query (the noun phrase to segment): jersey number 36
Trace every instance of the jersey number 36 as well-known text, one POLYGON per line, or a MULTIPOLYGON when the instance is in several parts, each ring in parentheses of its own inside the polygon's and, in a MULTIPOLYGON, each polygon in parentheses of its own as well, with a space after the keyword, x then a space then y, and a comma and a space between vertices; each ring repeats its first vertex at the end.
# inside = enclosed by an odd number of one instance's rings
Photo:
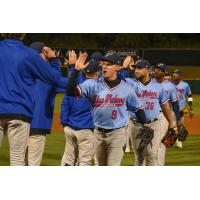
POLYGON ((154 102, 146 102, 146 106, 145 109, 148 110, 154 110, 154 102))

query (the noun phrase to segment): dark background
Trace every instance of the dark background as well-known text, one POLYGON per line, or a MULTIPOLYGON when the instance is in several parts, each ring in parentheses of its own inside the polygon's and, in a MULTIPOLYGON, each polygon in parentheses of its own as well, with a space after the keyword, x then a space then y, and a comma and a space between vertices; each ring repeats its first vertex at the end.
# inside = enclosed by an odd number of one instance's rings
POLYGON ((30 43, 34 41, 41 40, 45 42, 54 47, 83 48, 125 48, 123 47, 130 48, 184 48, 182 49, 189 48, 200 48, 200 34, 164 34, 166 33, 158 34, 146 34, 142 33, 128 34, 104 33, 98 34, 82 34, 80 33, 60 34, 54 33, 56 34, 27 34, 25 42, 30 43))
POLYGON ((169 65, 190 66, 200 66, 200 34, 198 33, 185 34, 185 33, 144 33, 125 33, 121 34, 117 33, 84 33, 86 34, 77 33, 28 33, 25 38, 24 42, 28 45, 36 41, 41 41, 45 43, 49 46, 53 48, 61 48, 65 52, 69 49, 85 49, 91 51, 91 52, 97 50, 101 51, 105 51, 111 49, 116 50, 123 51, 135 50, 136 54, 148 60, 153 64, 155 64, 158 62, 163 62, 169 65))
POLYGON ((84 33, 86 34, 78 33, 27 33, 25 40, 26 45, 36 41, 42 41, 52 47, 65 48, 126 48, 178 48, 182 49, 195 48, 200 48, 200 34, 198 33, 184 34, 186 33, 160 33, 162 34, 156 33, 115 33, 84 33))

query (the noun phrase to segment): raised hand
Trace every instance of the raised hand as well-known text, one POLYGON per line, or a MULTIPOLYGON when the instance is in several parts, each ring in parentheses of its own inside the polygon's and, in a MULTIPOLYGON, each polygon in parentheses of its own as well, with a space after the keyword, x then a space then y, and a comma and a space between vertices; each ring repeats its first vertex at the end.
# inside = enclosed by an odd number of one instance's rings
POLYGON ((128 67, 129 67, 130 70, 134 70, 134 66, 135 62, 133 58, 132 59, 128 67))
POLYGON ((75 64, 75 69, 79 70, 83 70, 84 69, 88 66, 88 63, 85 64, 85 62, 87 58, 88 54, 87 56, 87 53, 81 53, 78 58, 75 64))
POLYGON ((123 68, 127 68, 130 64, 132 60, 132 57, 131 56, 127 56, 124 61, 123 64, 123 68))
POLYGON ((43 53, 44 53, 47 59, 53 58, 57 56, 56 55, 54 51, 50 48, 48 47, 44 47, 43 49, 43 53))
POLYGON ((59 57, 61 52, 60 50, 54 50, 56 57, 59 57))
POLYGON ((74 50, 70 50, 72 51, 69 51, 69 57, 68 64, 71 65, 76 63, 77 59, 77 55, 75 51, 74 50))

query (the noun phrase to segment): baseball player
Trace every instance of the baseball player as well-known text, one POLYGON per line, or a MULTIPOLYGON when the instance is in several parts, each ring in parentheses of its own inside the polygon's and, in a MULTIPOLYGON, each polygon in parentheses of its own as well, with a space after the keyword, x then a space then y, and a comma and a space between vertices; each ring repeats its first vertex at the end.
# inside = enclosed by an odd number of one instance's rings
POLYGON ((144 124, 146 120, 141 104, 136 96, 133 88, 128 84, 124 81, 118 78, 117 75, 118 68, 120 67, 121 60, 119 55, 113 52, 106 54, 102 59, 102 75, 103 77, 96 80, 88 80, 77 86, 76 81, 78 75, 80 70, 85 68, 88 65, 84 63, 87 57, 87 54, 82 54, 76 63, 75 68, 76 69, 70 78, 67 90, 68 95, 75 96, 84 96, 90 99, 92 103, 93 107, 93 112, 95 131, 94 129, 95 141, 95 151, 98 165, 120 165, 122 159, 124 154, 124 149, 126 142, 126 128, 128 121, 128 110, 135 112, 139 119, 140 123, 144 124))
MULTIPOLYGON (((62 102, 61 111, 61 123, 63 124, 64 128, 66 142, 65 151, 62 160, 61 165, 70 166, 79 166, 92 165, 93 158, 94 154, 94 126, 92 112, 92 108, 91 103, 88 98, 83 98, 85 97, 80 98, 72 97, 65 95, 62 102)), ((97 79, 99 76, 99 72, 100 68, 98 63, 93 59, 91 59, 86 69, 84 70, 85 80, 90 79, 97 79)), ((81 83, 84 81, 80 80, 77 82, 81 83)))
POLYGON ((61 81, 60 65, 59 61, 56 57, 54 52, 49 48, 44 48, 44 51, 51 65, 45 62, 38 54, 35 50, 25 46, 22 41, 25 35, 25 34, 10 33, 2 35, 7 38, 0 42, 0 105, 0 139, 3 140, 3 135, 7 133, 10 147, 10 165, 25 165, 25 155, 29 133, 30 125, 33 116, 34 104, 33 92, 35 87, 36 79, 39 79, 45 82, 55 84, 61 87, 66 87, 66 82, 61 81))
MULTIPOLYGON (((183 110, 186 106, 187 101, 188 101, 189 109, 189 111, 192 111, 192 101, 193 103, 192 93, 189 84, 182 80, 182 76, 181 78, 182 72, 179 70, 175 70, 172 75, 172 79, 174 84, 175 84, 177 93, 178 93, 179 101, 179 106, 181 118, 182 123, 184 123, 184 115, 183 110)), ((178 141, 177 142, 177 147, 182 148, 182 142, 178 141)))
MULTIPOLYGON (((29 166, 39 166, 41 163, 44 151, 46 140, 46 135, 51 133, 53 114, 55 101, 55 97, 58 89, 59 89, 59 93, 62 89, 63 88, 59 88, 52 84, 48 84, 38 79, 36 81, 34 96, 35 105, 33 115, 33 117, 30 128, 30 135, 28 139, 27 156, 27 161, 29 166)), ((35 42, 30 45, 32 49, 36 50, 45 61, 48 62, 48 60, 43 49, 45 46, 45 44, 41 42, 35 42)), ((63 89, 63 92, 65 92, 65 89, 63 89)))
POLYGON ((165 134, 166 133, 162 131, 163 123, 162 119, 161 121, 162 111, 165 116, 169 124, 169 128, 174 128, 171 112, 168 101, 168 97, 164 90, 162 85, 156 81, 151 79, 150 73, 151 67, 150 63, 146 60, 141 59, 141 60, 136 61, 135 66, 135 75, 136 79, 126 79, 135 89, 136 94, 142 103, 147 120, 146 125, 150 127, 150 128, 154 130, 154 137, 152 141, 152 146, 150 143, 146 149, 142 150, 138 149, 140 142, 140 138, 137 137, 141 126, 137 120, 137 116, 133 113, 131 113, 132 127, 131 126, 132 132, 132 141, 134 146, 135 158, 135 165, 144 165, 144 162, 148 166, 159 165, 158 160, 158 153, 161 143, 161 141, 165 134))
MULTIPOLYGON (((154 66, 154 76, 156 81, 162 84, 163 87, 168 97, 170 105, 172 109, 172 116, 174 116, 175 114, 174 125, 175 126, 177 125, 178 127, 182 125, 182 123, 180 119, 179 105, 178 100, 178 95, 176 89, 176 88, 172 82, 167 80, 165 80, 165 75, 167 74, 168 70, 167 66, 163 63, 158 63, 158 64, 154 66)), ((165 157, 165 152, 166 150, 165 145, 161 144, 160 149, 158 160, 159 165, 164 165, 165 157)), ((168 123, 164 115, 162 115, 161 120, 163 120, 163 123, 160 124, 165 125, 162 127, 162 131, 166 133, 168 129, 168 123)))
MULTIPOLYGON (((124 79, 128 77, 127 69, 131 64, 135 64, 133 62, 133 58, 131 56, 127 56, 124 61, 123 64, 122 68, 120 68, 118 72, 118 76, 120 79, 124 79)), ((129 127, 130 119, 129 121, 126 131, 127 129, 127 138, 125 152, 127 153, 131 152, 131 151, 133 148, 131 144, 130 131, 130 125, 129 127)), ((90 57, 90 59, 94 59, 99 62, 99 65, 101 66, 102 61, 101 60, 102 56, 103 58, 103 54, 100 52, 93 52, 90 57)), ((100 77, 102 77, 102 67, 100 67, 100 71, 100 77)))

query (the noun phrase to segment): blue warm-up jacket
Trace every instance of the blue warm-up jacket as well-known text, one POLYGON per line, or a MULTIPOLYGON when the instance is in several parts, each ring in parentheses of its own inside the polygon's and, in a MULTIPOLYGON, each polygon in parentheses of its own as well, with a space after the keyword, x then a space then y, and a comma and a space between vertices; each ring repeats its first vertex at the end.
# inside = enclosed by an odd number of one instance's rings
MULTIPOLYGON (((84 98, 84 97, 79 98, 68 96, 65 93, 61 106, 61 122, 63 125, 64 126, 70 126, 71 128, 78 129, 92 129, 94 128, 92 112, 92 106, 90 101, 88 98, 84 98)), ((80 74, 78 81, 80 83, 87 79, 84 79, 80 74)))
POLYGON ((6 39, 0 42, 0 118, 20 119, 21 120, 30 122, 32 120, 34 107, 34 91, 36 79, 40 79, 42 81, 46 83, 52 83, 60 87, 66 88, 66 82, 62 78, 60 70, 60 64, 59 60, 54 58, 50 61, 51 65, 45 62, 36 51, 24 45, 22 41, 13 39, 6 39))
POLYGON ((47 134, 49 134, 51 131, 53 117, 55 101, 56 94, 59 92, 65 92, 65 89, 56 87, 56 86, 45 83, 39 80, 37 80, 34 94, 35 105, 34 109, 33 118, 31 122, 30 133, 30 135, 47 134))

